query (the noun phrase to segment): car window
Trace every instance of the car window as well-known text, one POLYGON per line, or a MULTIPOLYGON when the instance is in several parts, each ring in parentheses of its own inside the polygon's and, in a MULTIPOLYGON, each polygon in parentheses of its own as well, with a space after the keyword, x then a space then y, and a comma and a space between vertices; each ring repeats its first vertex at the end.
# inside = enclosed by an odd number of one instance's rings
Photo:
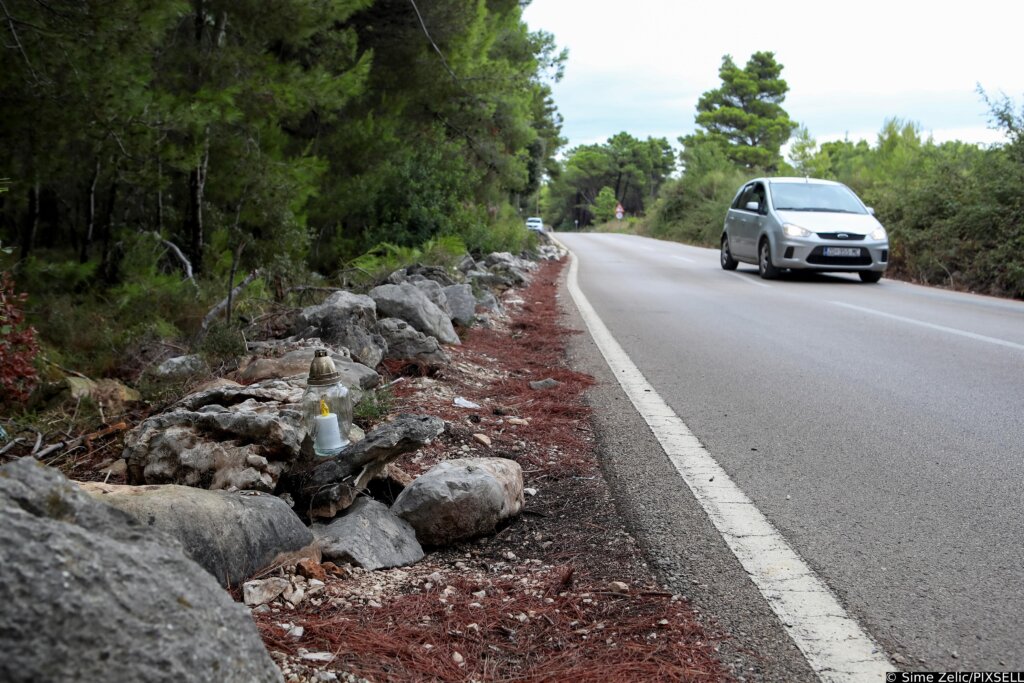
POLYGON ((851 190, 843 185, 834 185, 814 183, 772 183, 771 190, 774 209, 780 211, 800 211, 866 214, 866 210, 851 190))
POLYGON ((746 211, 746 204, 750 202, 758 203, 759 211, 763 211, 765 204, 766 191, 762 183, 752 183, 744 188, 744 191, 739 195, 732 208, 746 211))
POLYGON ((748 185, 742 188, 737 194, 732 204, 731 208, 736 209, 741 209, 745 204, 745 198, 752 186, 748 185))
MULTIPOLYGON (((752 183, 744 188, 743 192, 739 196, 734 204, 734 208, 741 210, 746 210, 746 204, 751 201, 760 202, 757 196, 757 189, 760 184, 754 184, 752 183)), ((762 190, 762 197, 763 195, 763 188, 762 190)))
POLYGON ((757 182, 753 187, 749 199, 746 201, 752 201, 757 203, 759 212, 764 210, 766 206, 766 192, 763 184, 757 182))

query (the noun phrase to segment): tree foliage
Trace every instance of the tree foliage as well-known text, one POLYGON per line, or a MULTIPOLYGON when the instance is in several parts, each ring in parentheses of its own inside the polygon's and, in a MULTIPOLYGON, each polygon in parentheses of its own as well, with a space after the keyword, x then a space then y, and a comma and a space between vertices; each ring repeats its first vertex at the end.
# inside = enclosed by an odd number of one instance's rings
POLYGON ((609 220, 606 216, 596 214, 595 205, 603 188, 609 188, 612 199, 622 204, 627 214, 643 215, 656 198, 660 188, 677 167, 675 153, 665 138, 651 138, 641 140, 623 132, 613 136, 604 144, 579 146, 570 151, 561 169, 552 177, 545 199, 544 214, 547 222, 557 227, 574 227, 577 221, 580 228, 589 225, 595 220, 609 220))
POLYGON ((180 277, 193 272, 204 297, 220 299, 234 271, 260 268, 276 286, 311 267, 329 276, 380 242, 411 249, 435 237, 458 236, 473 250, 496 241, 514 248, 528 239, 515 210, 535 202, 543 176, 556 171, 561 122, 551 98, 551 83, 560 77, 565 56, 549 33, 528 31, 517 0, 273 0, 3 0, 4 40, 0 59, 0 164, 11 191, 0 196, 0 241, 17 247, 19 281, 46 288, 45 270, 86 273, 72 294, 93 296, 139 279, 126 271, 140 249, 156 254, 154 274, 180 277))
POLYGON ((722 83, 721 87, 704 93, 698 100, 696 122, 700 130, 683 143, 691 145, 707 139, 724 146, 727 156, 736 163, 747 168, 776 169, 781 161, 780 150, 797 126, 782 107, 789 86, 781 77, 782 67, 771 52, 755 52, 741 70, 729 55, 724 56, 719 72, 722 83))

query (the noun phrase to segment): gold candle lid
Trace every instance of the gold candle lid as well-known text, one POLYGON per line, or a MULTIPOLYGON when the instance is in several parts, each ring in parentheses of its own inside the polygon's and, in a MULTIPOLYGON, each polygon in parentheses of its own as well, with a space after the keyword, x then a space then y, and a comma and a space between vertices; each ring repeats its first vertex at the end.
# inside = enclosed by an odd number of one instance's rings
POLYGON ((337 370, 332 359, 329 355, 327 350, 323 349, 317 349, 310 367, 307 383, 308 386, 329 386, 341 382, 341 375, 337 370))

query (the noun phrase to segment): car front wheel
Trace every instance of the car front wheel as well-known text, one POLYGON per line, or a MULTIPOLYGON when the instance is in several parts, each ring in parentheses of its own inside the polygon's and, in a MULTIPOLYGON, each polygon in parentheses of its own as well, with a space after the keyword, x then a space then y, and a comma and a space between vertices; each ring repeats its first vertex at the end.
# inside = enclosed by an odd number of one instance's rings
POLYGON ((721 267, 725 270, 736 270, 738 263, 732 256, 729 247, 727 236, 723 236, 721 244, 721 267))
POLYGON ((859 274, 860 279, 865 283, 875 283, 879 282, 882 277, 882 273, 877 271, 860 271, 859 274))
POLYGON ((781 270, 773 265, 771 258, 770 245, 767 239, 761 242, 759 249, 758 269, 760 277, 764 279, 775 279, 780 276, 781 270))

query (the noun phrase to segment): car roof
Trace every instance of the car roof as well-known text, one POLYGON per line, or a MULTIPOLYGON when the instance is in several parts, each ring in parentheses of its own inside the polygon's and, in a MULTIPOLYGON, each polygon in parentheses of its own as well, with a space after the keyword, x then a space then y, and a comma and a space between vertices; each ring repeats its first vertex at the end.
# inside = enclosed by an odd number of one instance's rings
POLYGON ((831 180, 802 177, 766 177, 754 179, 774 184, 799 183, 830 185, 840 185, 842 184, 831 180))

